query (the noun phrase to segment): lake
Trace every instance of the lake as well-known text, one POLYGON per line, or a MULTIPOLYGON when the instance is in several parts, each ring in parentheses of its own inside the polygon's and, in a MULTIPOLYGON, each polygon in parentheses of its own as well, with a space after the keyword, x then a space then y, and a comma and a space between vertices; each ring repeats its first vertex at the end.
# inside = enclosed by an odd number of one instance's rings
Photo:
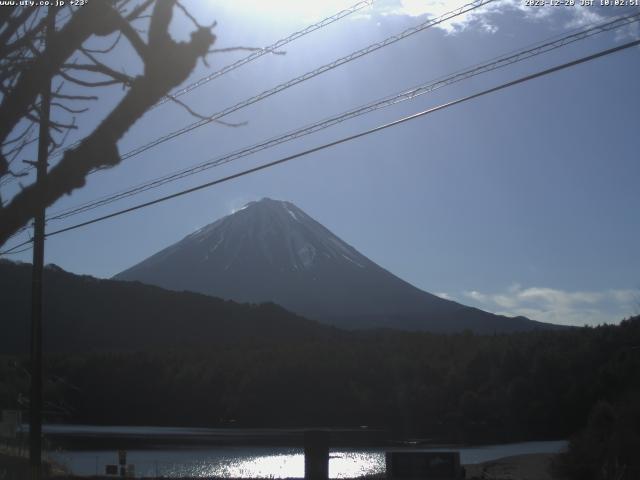
MULTIPOLYGON (((147 438, 146 447, 127 450, 127 463, 134 464, 136 476, 193 477, 290 478, 304 476, 304 458, 302 448, 279 446, 264 446, 220 445, 198 446, 193 443, 194 438, 210 438, 228 434, 237 438, 247 433, 249 437, 262 433, 267 436, 277 434, 278 430, 259 431, 254 430, 194 429, 148 427, 118 427, 58 426, 48 425, 43 429, 48 436, 65 435, 81 437, 104 436, 116 438, 136 436, 147 438), (168 437, 178 440, 189 437, 191 441, 188 448, 165 444, 168 437), (154 445, 153 437, 163 438, 164 444, 154 445)), ((383 473, 385 469, 385 450, 399 448, 394 447, 350 448, 332 449, 330 454, 329 473, 331 478, 351 478, 369 474, 383 473)), ((531 453, 557 453, 566 447, 567 441, 543 441, 495 445, 436 448, 422 447, 419 450, 459 450, 463 464, 474 464, 507 456, 531 453)), ((49 456, 79 475, 104 474, 105 465, 118 463, 117 448, 109 449, 75 449, 51 452, 49 456)), ((288 435, 293 431, 281 431, 288 435)))

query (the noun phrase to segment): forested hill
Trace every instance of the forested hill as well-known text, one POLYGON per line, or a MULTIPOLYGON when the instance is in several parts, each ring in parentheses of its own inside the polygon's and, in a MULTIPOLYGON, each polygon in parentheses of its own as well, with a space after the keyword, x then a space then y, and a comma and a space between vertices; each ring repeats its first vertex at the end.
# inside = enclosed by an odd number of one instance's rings
MULTIPOLYGON (((169 292, 150 286, 75 276, 51 267, 46 270, 45 368, 45 401, 48 406, 47 421, 116 425, 229 426, 260 427, 367 426, 388 429, 403 436, 466 442, 564 438, 584 427, 594 405, 638 405, 630 399, 640 398, 640 317, 628 319, 615 326, 537 331, 502 335, 440 334, 386 330, 343 332, 300 318, 274 305, 242 305, 192 293, 169 292)), ((17 408, 29 391, 27 347, 30 266, 0 263, 0 308, 2 325, 0 367, 0 408, 17 408)), ((640 425, 622 419, 620 425, 640 425)), ((640 421, 640 407, 635 412, 640 421)))
MULTIPOLYGON (((48 406, 47 421, 113 425, 153 425, 215 427, 357 427, 361 425, 388 430, 402 437, 458 442, 489 442, 565 438, 584 427, 594 406, 633 404, 639 421, 640 375, 640 316, 614 326, 482 336, 469 333, 446 335, 381 330, 337 335, 310 335, 304 338, 246 343, 219 342, 200 347, 47 355, 45 363, 45 399, 48 406)), ((29 395, 28 360, 26 356, 0 356, 0 407, 17 408, 19 399, 29 395)), ((633 435, 640 437, 640 424, 621 419, 621 426, 638 430, 633 435)))
MULTIPOLYGON (((302 340, 306 338, 325 338, 340 334, 338 330, 304 319, 273 304, 254 305, 240 304, 190 292, 175 292, 133 282, 122 282, 75 275, 53 266, 46 266, 44 276, 44 352, 83 352, 97 350, 120 350, 165 347, 200 347, 239 341, 245 342, 279 340, 302 340)), ((31 283, 31 265, 0 260, 0 320, 2 331, 0 338, 0 353, 28 353, 31 283)))

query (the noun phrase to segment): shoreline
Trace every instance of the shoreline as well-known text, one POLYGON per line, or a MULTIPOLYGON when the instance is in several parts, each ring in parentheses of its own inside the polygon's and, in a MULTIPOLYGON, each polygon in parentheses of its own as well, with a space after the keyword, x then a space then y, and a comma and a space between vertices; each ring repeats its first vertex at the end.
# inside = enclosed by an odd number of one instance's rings
POLYGON ((443 438, 433 437, 418 438, 414 437, 405 437, 381 428, 369 427, 341 427, 243 428, 172 427, 140 426, 109 426, 74 424, 51 424, 44 427, 45 436, 55 445, 70 449, 89 450, 96 448, 160 448, 204 446, 209 447, 239 446, 300 448, 304 446, 304 432, 314 430, 327 431, 330 436, 330 444, 332 448, 357 448, 448 449, 452 450, 510 444, 565 441, 566 439, 542 439, 486 438, 482 440, 458 442, 443 438))
MULTIPOLYGON (((466 480, 480 480, 488 478, 495 480, 560 480, 551 473, 550 468, 552 461, 558 454, 552 454, 536 453, 510 456, 475 464, 467 464, 463 465, 466 470, 466 480)), ((11 469, 17 472, 27 472, 28 462, 25 457, 15 457, 0 453, 0 471, 11 469)), ((95 476, 80 476, 72 475, 59 469, 56 464, 50 462, 49 464, 52 469, 52 477, 59 480, 74 479, 78 480, 87 479, 99 480, 113 477, 95 476)), ((357 480, 383 480, 387 477, 383 474, 375 474, 356 477, 357 480)), ((205 477, 211 480, 249 480, 247 479, 220 477, 205 477)), ((301 479, 282 479, 286 480, 303 480, 301 479)), ((150 479, 155 477, 140 477, 150 479)), ((256 478, 250 480, 265 480, 256 478)))
POLYGON ((532 453, 505 457, 489 461, 476 464, 464 465, 466 472, 466 480, 480 480, 488 478, 495 480, 560 480, 552 474, 551 469, 552 461, 556 458, 558 454, 548 453, 532 453))

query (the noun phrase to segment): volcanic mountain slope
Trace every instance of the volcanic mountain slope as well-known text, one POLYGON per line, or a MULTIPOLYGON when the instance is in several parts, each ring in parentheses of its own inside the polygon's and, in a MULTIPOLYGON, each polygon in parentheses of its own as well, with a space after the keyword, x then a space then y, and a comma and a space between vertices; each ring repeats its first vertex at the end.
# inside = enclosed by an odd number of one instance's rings
POLYGON ((115 276, 119 280, 135 280, 169 289, 193 291, 242 302, 274 302, 308 318, 343 327, 383 327, 440 332, 450 332, 468 329, 481 333, 523 331, 546 326, 522 317, 511 318, 495 315, 443 299, 414 287, 376 264, 339 238, 292 203, 266 199, 248 204, 240 210, 196 231, 178 242, 115 276))

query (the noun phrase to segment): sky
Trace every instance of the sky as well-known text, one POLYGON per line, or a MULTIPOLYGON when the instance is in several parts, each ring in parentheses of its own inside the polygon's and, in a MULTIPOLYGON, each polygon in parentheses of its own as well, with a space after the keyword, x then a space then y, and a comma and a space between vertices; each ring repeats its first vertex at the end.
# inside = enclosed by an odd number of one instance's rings
MULTIPOLYGON (((639 187, 640 51, 637 47, 431 114, 409 122, 228 183, 47 239, 45 260, 72 272, 108 278, 247 203, 265 197, 291 201, 376 263, 423 290, 495 313, 526 316, 539 321, 576 325, 614 323, 640 312, 639 187)), ((435 26, 272 96, 224 119, 244 126, 207 125, 125 161, 117 167, 91 175, 86 186, 48 208, 48 215, 230 152, 324 118, 450 74, 557 35, 634 10, 626 7, 526 6, 524 1, 499 0, 447 23, 435 26)), ((206 116, 464 4, 456 1, 382 0, 283 47, 279 55, 269 54, 180 97, 196 111, 206 116)), ((619 31, 604 33, 547 54, 467 80, 122 201, 46 226, 58 229, 347 136, 523 76, 639 37, 637 24, 619 31)), ((356 3, 337 0, 318 2, 236 0, 230 1, 196 0, 183 2, 202 25, 215 21, 216 47, 263 47, 356 3)), ((121 154, 195 120, 181 107, 169 102, 147 113, 118 144, 121 154)), ((78 119, 81 128, 69 137, 70 142, 89 132, 122 95, 121 87, 103 89, 100 100, 78 119)), ((187 84, 248 54, 244 51, 210 54, 207 65, 200 63, 187 84)), ((141 65, 125 44, 108 59, 115 68, 135 73, 141 65)), ((175 38, 186 39, 195 26, 177 12, 171 28, 175 38)), ((3 198, 10 197, 18 185, 3 186, 3 198)), ((9 258, 30 262, 30 251, 9 258)), ((26 239, 26 233, 6 245, 26 239)))

